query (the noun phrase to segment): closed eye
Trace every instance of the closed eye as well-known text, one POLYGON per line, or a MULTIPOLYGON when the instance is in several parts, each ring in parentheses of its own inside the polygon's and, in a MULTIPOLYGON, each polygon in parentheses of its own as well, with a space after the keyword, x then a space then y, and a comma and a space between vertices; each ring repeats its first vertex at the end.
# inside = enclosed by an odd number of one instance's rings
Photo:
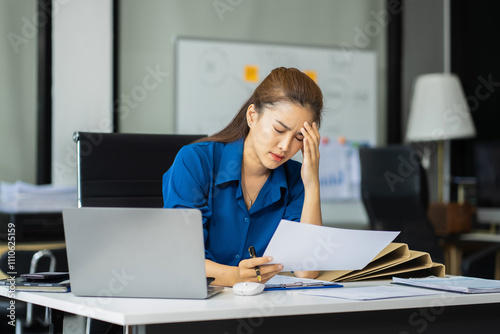
POLYGON ((286 131, 279 130, 275 127, 274 126, 275 131, 281 134, 285 132, 286 131))
MULTIPOLYGON (((284 130, 280 130, 277 128, 273 126, 276 132, 282 134, 286 131, 284 130)), ((301 136, 299 137, 295 137, 296 140, 300 142, 302 142, 304 138, 305 137, 301 136)), ((300 133, 299 135, 301 135, 300 133)))

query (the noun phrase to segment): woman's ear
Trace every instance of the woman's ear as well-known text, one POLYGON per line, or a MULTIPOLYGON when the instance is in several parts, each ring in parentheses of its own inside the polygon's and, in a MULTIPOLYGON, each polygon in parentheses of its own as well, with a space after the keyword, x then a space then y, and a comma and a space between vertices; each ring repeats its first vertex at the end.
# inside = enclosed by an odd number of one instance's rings
POLYGON ((254 104, 250 104, 247 110, 246 116, 248 125, 250 127, 252 127, 252 124, 257 120, 258 116, 258 114, 254 104))

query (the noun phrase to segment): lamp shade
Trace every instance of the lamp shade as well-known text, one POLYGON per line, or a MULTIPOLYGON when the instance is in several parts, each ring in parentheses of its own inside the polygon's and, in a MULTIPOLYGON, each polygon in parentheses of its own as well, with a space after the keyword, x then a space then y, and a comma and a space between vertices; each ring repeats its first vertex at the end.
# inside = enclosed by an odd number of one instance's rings
POLYGON ((439 73, 435 74, 428 74, 420 76, 415 81, 411 103, 410 112, 405 139, 409 142, 430 141, 464 138, 475 136, 476 131, 470 114, 468 105, 461 85, 459 79, 456 75, 449 73, 439 73))

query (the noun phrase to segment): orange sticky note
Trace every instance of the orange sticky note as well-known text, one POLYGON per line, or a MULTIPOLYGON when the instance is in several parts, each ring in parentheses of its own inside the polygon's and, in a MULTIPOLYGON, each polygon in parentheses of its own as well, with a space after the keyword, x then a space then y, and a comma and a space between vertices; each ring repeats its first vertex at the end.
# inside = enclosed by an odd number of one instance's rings
POLYGON ((258 66, 254 65, 246 65, 244 68, 244 79, 245 81, 255 83, 259 81, 259 70, 258 66))
POLYGON ((317 81, 317 72, 312 70, 305 70, 304 73, 314 80, 316 83, 317 81))

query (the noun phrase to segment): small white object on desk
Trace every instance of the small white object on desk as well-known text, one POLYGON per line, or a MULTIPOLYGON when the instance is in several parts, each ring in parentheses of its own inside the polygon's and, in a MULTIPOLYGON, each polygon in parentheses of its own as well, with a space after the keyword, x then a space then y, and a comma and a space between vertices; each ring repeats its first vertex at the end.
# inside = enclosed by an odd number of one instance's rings
POLYGON ((244 296, 250 296, 259 294, 264 290, 265 286, 265 284, 263 284, 255 282, 240 282, 233 285, 233 290, 234 294, 244 296))

